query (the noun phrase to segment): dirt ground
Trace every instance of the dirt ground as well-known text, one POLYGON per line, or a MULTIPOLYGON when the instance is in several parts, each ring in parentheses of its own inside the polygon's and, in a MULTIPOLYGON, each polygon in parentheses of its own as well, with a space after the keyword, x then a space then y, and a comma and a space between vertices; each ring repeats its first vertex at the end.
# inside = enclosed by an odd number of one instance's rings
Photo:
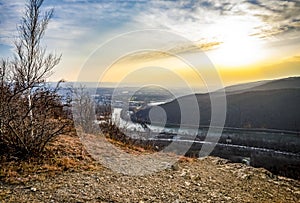
POLYGON ((234 163, 230 163, 226 160, 214 157, 209 157, 202 159, 181 158, 177 164, 170 166, 166 169, 149 175, 139 176, 133 176, 117 173, 94 162, 85 151, 78 138, 70 136, 64 136, 52 145, 52 163, 48 160, 40 162, 32 162, 27 164, 27 170, 24 169, 24 164, 20 166, 20 161, 6 161, 1 163, 0 184, 0 202, 141 202, 240 202, 300 202, 300 181, 289 179, 284 177, 276 176, 264 169, 251 167, 246 165, 234 163))

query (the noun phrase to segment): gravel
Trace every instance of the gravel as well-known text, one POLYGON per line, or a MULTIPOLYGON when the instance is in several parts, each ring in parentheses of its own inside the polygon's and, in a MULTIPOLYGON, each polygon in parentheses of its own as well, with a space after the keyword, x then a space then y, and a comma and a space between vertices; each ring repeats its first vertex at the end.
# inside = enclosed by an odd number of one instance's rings
POLYGON ((106 168, 88 171, 66 171, 47 179, 17 184, 11 184, 0 182, 0 201, 3 202, 136 202, 140 203, 147 202, 170 202, 174 203, 185 202, 290 202, 300 202, 300 183, 299 181, 273 175, 265 169, 251 167, 243 164, 229 163, 226 160, 214 157, 209 157, 199 160, 195 159, 184 160, 166 169, 159 172, 144 176, 132 176, 120 174, 106 168))

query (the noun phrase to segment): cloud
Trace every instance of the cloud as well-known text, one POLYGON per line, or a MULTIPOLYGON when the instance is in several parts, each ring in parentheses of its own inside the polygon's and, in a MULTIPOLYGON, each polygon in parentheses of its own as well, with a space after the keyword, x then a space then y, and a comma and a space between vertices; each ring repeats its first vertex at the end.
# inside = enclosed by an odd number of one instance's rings
POLYGON ((173 57, 173 55, 181 54, 194 53, 211 50, 216 48, 222 43, 220 42, 209 42, 197 41, 199 42, 192 43, 176 44, 171 47, 163 47, 159 50, 155 51, 146 51, 135 53, 132 54, 123 59, 122 58, 122 62, 128 63, 135 62, 143 62, 147 61, 158 60, 173 57))
POLYGON ((244 18, 244 21, 253 21, 246 15, 247 9, 244 9, 245 5, 238 0, 207 0, 203 1, 183 0, 181 1, 160 1, 150 4, 148 9, 147 9, 138 15, 135 20, 139 23, 143 23, 155 28, 160 27, 169 29, 179 33, 193 41, 197 41, 203 38, 207 38, 212 42, 222 34, 220 30, 212 32, 214 26, 219 26, 221 22, 227 19, 235 17, 240 17, 244 18))
POLYGON ((249 0, 245 2, 249 4, 249 10, 254 10, 255 12, 251 11, 253 15, 261 19, 266 25, 257 28, 257 33, 255 34, 263 38, 267 38, 283 34, 294 32, 295 35, 299 35, 300 27, 300 2, 297 0, 279 0, 275 1, 261 0, 249 0))
MULTIPOLYGON (((192 0, 162 1, 126 1, 82 0, 53 0, 49 1, 45 1, 45 9, 55 7, 55 15, 49 26, 47 37, 57 40, 62 40, 73 41, 88 36, 92 33, 96 34, 98 33, 109 32, 114 29, 121 28, 126 24, 131 24, 135 28, 167 28, 179 33, 192 40, 197 41, 207 37, 211 41, 218 41, 221 39, 216 39, 223 31, 217 30, 212 34, 211 29, 214 25, 219 26, 220 22, 233 17, 237 17, 244 21, 253 22, 252 31, 252 36, 263 38, 267 38, 278 35, 293 32, 299 32, 300 10, 300 2, 297 0, 278 0, 274 1, 264 0, 203 0, 196 1, 192 0)), ((24 6, 24 0, 8 1, 0 0, 0 4, 1 10, 0 14, 1 36, 0 42, 8 44, 11 38, 15 33, 16 23, 19 22, 24 6)))
MULTIPOLYGON (((128 22, 135 13, 135 9, 138 9, 140 5, 132 1, 107 1, 85 0, 53 0, 49 1, 44 1, 43 10, 54 8, 55 10, 54 15, 49 24, 46 36, 47 40, 51 40, 55 43, 60 45, 64 44, 67 45, 69 40, 69 46, 76 41, 84 40, 84 38, 90 37, 92 33, 95 35, 110 31, 113 27, 121 27, 122 24, 128 22)), ((0 35, 0 43, 7 44, 12 44, 10 39, 16 37, 16 24, 19 23, 23 12, 26 1, 22 0, 10 1, 0 0, 0 24, 1 28, 0 35)))
MULTIPOLYGON (((46 44, 50 50, 58 48, 65 55, 75 58, 80 55, 86 56, 98 46, 102 42, 116 35, 124 32, 138 29, 151 28, 166 29, 174 32, 194 42, 203 50, 210 50, 216 48, 224 41, 224 37, 235 32, 242 32, 241 34, 264 40, 269 40, 282 41, 282 43, 288 43, 287 39, 295 39, 299 43, 298 37, 300 30, 300 4, 299 0, 275 0, 273 1, 265 0, 189 0, 165 1, 159 0, 148 1, 144 0, 133 1, 79 0, 50 0, 44 2, 44 9, 55 8, 54 16, 49 25, 45 38, 46 44)), ((6 45, 10 45, 16 34, 16 25, 20 20, 24 6, 25 0, 20 0, 10 1, 4 0, 0 0, 0 43, 6 45)), ((167 50, 189 52, 193 48, 188 46, 180 44, 172 44, 175 46, 164 49, 167 50)), ((0 49, 8 49, 8 46, 2 46, 0 49)))
POLYGON ((291 60, 292 61, 298 61, 299 63, 300 59, 300 55, 295 55, 297 56, 293 56, 291 60))
POLYGON ((23 0, 19 0, 11 1, 0 0, 0 28, 1 26, 0 33, 0 43, 7 45, 11 44, 14 39, 15 39, 17 30, 16 23, 20 22, 20 20, 23 10, 24 6, 24 2, 23 0))
MULTIPOLYGON (((300 3, 298 0, 278 0, 274 1, 264 0, 247 0, 243 1, 237 0, 201 0, 197 1, 189 0, 183 0, 179 1, 157 1, 149 3, 149 8, 145 10, 136 17, 137 22, 146 24, 151 27, 161 27, 170 29, 182 34, 192 40, 198 40, 202 38, 215 38, 222 34, 220 30, 216 30, 214 34, 210 29, 215 26, 219 26, 221 21, 225 21, 232 18, 239 18, 242 23, 252 24, 250 36, 258 37, 263 39, 294 32, 295 35, 299 35, 300 3)), ((236 29, 240 29, 237 25, 236 29)))

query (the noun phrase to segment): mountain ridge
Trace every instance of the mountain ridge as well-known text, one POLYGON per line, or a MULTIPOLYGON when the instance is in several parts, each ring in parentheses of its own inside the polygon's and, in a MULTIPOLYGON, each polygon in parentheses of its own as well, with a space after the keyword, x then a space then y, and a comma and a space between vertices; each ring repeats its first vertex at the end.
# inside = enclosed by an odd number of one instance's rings
MULTIPOLYGON (((225 127, 244 128, 272 129, 281 130, 300 131, 300 106, 297 104, 300 104, 300 77, 291 77, 271 81, 254 83, 259 85, 249 87, 251 88, 242 89, 235 86, 235 91, 227 91, 232 90, 232 86, 225 88, 227 107, 225 127)), ((181 120, 179 100, 181 104, 186 100, 196 97, 200 113, 200 126, 210 125, 211 115, 211 109, 210 94, 219 94, 221 91, 216 91, 211 93, 188 95, 178 98, 170 102, 160 105, 159 106, 165 110, 167 117, 167 123, 180 124, 181 120)), ((151 108, 146 108, 135 113, 133 120, 137 118, 147 123, 151 122, 148 115, 151 108)), ((240 85, 240 87, 246 87, 248 83, 240 85)), ((190 110, 192 113, 193 109, 190 110)))

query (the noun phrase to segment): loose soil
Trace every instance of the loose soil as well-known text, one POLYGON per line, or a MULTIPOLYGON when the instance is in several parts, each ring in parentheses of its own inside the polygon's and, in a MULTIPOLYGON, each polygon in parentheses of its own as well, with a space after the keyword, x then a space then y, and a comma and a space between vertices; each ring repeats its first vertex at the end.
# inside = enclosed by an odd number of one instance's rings
MULTIPOLYGON (((71 135, 65 135, 60 137, 48 147, 48 154, 43 158, 23 161, 13 157, 2 158, 0 174, 0 202, 141 202, 255 202, 300 202, 300 181, 289 179, 284 177, 276 176, 264 169, 251 167, 243 164, 231 163, 226 160, 214 157, 208 157, 202 160, 181 157, 177 163, 158 172, 143 176, 133 176, 121 174, 104 167, 94 161, 85 150, 78 137, 71 135)), ((114 144, 130 153, 146 153, 140 148, 128 148, 119 143, 114 144)))

